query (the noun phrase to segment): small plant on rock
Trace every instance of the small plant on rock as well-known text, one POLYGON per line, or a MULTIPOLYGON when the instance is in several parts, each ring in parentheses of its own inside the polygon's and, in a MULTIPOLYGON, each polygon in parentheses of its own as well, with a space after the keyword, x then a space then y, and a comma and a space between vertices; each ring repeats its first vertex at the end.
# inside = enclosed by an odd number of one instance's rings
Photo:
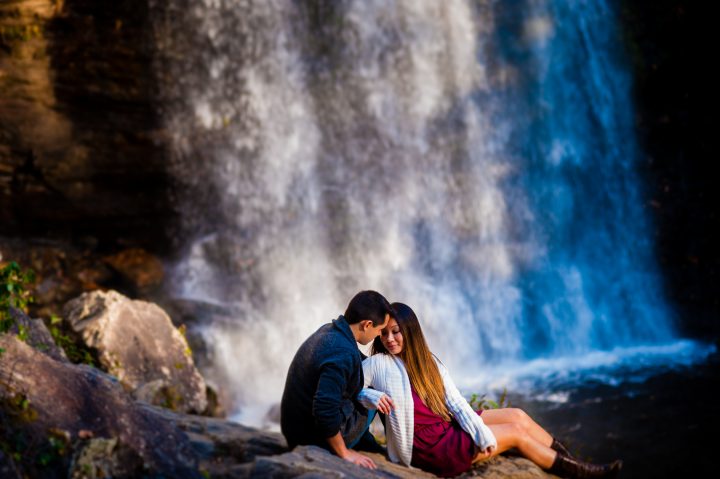
MULTIPOLYGON (((35 281, 35 275, 33 271, 28 269, 23 271, 15 261, 9 263, 0 269, 0 333, 7 333, 16 323, 11 311, 12 307, 27 313, 28 304, 32 302, 33 298, 27 286, 35 281)), ((18 325, 18 338, 24 341, 27 339, 28 331, 24 325, 18 325)), ((0 348, 0 354, 5 351, 0 348)))
POLYGON ((51 335, 55 343, 64 350, 69 360, 74 363, 83 363, 94 367, 96 366, 94 358, 89 350, 77 344, 69 335, 65 334, 61 328, 62 320, 59 316, 52 314, 49 321, 48 328, 51 335))
POLYGON ((7 332, 15 323, 10 311, 12 307, 27 312, 27 305, 33 301, 30 291, 26 289, 27 285, 35 282, 35 273, 30 269, 23 271, 17 263, 13 261, 0 269, 0 332, 7 332))
POLYGON ((492 409, 498 409, 508 407, 510 407, 510 403, 507 400, 507 389, 503 387, 503 391, 498 401, 495 401, 490 399, 486 399, 485 394, 481 396, 477 394, 472 394, 470 399, 468 401, 472 408, 477 411, 483 409, 483 410, 492 409))

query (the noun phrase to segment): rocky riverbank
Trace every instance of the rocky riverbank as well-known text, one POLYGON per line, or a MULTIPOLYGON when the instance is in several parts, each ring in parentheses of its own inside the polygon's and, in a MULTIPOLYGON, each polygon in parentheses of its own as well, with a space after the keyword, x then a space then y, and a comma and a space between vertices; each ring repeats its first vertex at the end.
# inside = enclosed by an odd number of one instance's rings
MULTIPOLYGON (((115 291, 97 291, 84 293, 68 302, 54 320, 33 319, 17 309, 11 311, 15 325, 6 333, 0 334, 0 424, 0 472, 2 477, 85 478, 113 477, 236 478, 259 477, 376 477, 401 478, 434 476, 393 464, 380 454, 370 454, 378 465, 378 471, 370 471, 348 463, 317 447, 299 447, 289 452, 280 434, 249 428, 220 417, 222 410, 208 400, 208 388, 196 367, 187 341, 165 312, 155 304, 128 298, 115 291), (86 355, 67 354, 68 349, 85 351, 86 355), (69 356, 82 358, 80 363, 71 362, 69 356)), ((518 457, 500 457, 477 467, 463 477, 539 478, 547 476, 529 461, 518 457)))

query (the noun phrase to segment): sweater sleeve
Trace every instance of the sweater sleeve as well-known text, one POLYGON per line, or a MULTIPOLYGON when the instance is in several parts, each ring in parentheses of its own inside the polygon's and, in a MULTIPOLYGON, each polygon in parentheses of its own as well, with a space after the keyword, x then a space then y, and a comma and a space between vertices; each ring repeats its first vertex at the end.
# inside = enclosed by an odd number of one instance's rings
POLYGON ((364 382, 363 387, 367 388, 373 385, 375 367, 375 361, 374 356, 370 356, 362 361, 362 365, 364 382))
POLYGON ((490 446, 497 447, 497 441, 493 433, 484 423, 482 419, 471 407, 467 401, 460 393, 444 365, 438 361, 438 367, 444 382, 446 398, 446 403, 453 416, 461 426, 473 439, 476 445, 483 450, 490 446))
POLYGON ((313 399, 312 408, 313 417, 318 431, 326 437, 332 437, 340 431, 342 421, 341 412, 344 389, 349 380, 352 367, 352 358, 347 355, 339 354, 333 355, 331 359, 324 361, 321 365, 317 388, 313 399))
POLYGON ((377 409, 378 404, 384 393, 368 386, 373 386, 374 372, 374 361, 371 356, 362 361, 364 383, 362 391, 358 394, 357 398, 360 403, 368 409, 377 409))

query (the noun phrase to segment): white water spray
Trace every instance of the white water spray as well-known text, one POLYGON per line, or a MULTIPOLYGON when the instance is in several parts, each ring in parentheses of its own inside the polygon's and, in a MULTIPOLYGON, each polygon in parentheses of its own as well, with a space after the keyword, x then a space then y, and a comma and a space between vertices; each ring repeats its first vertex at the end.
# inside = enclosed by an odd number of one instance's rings
POLYGON ((627 121, 629 88, 606 31, 613 32, 612 17, 600 0, 582 3, 600 8, 557 11, 551 2, 530 1, 519 17, 490 2, 415 0, 327 2, 243 1, 206 2, 187 9, 176 0, 156 27, 166 83, 166 123, 173 136, 175 174, 187 190, 179 200, 186 219, 187 251, 174 273, 177 296, 224 305, 229 317, 203 326, 202 333, 211 350, 213 380, 231 396, 243 422, 262 424, 265 411, 280 398, 288 365, 300 343, 319 326, 342 313, 352 295, 362 289, 377 289, 392 301, 408 302, 417 311, 432 347, 456 375, 489 385, 495 367, 534 358, 578 357, 599 351, 672 340, 672 328, 654 266, 633 165, 635 152, 627 121), (588 73, 552 68, 561 53, 568 63, 589 61, 588 73), (573 91, 596 102, 568 101, 564 91, 573 91), (580 50, 574 35, 579 31, 585 44, 580 50), (596 170, 608 173, 597 182, 596 170))

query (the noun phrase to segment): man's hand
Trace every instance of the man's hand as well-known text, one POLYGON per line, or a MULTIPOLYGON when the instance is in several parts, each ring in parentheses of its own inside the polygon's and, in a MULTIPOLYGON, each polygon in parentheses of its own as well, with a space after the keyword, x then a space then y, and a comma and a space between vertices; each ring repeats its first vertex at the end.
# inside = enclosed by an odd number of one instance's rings
POLYGON ((347 449, 347 452, 342 458, 357 465, 371 469, 378 469, 374 462, 370 458, 355 451, 351 449, 347 449))
POLYGON ((377 467, 371 459, 351 449, 347 449, 340 433, 339 432, 334 436, 327 438, 328 443, 336 454, 343 459, 363 467, 371 469, 376 469, 377 467))
POLYGON ((382 413, 387 415, 390 414, 391 410, 395 408, 393 400, 388 396, 384 394, 380 399, 377 405, 377 410, 382 413))

